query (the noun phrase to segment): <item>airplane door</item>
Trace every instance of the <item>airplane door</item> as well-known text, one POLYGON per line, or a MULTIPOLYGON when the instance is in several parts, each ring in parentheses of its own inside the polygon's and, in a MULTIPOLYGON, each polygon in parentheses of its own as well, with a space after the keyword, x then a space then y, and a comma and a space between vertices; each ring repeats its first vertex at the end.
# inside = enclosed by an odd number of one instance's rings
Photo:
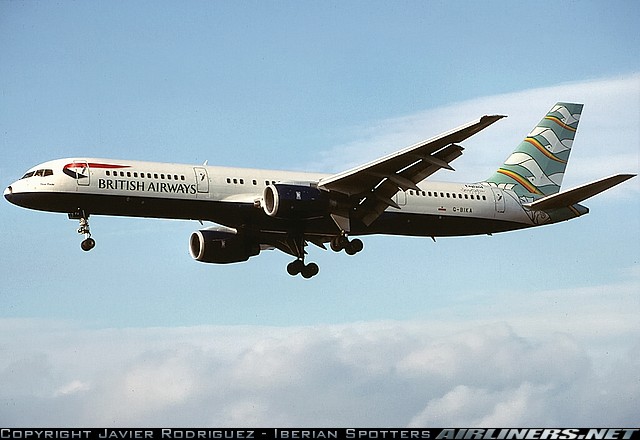
POLYGON ((79 186, 90 186, 90 171, 88 163, 85 161, 74 161, 73 164, 76 176, 76 181, 79 186))
POLYGON ((194 167, 194 170, 196 179, 197 193, 209 193, 209 181, 208 174, 206 168, 202 167, 194 167))
POLYGON ((397 192, 395 197, 396 201, 396 203, 400 206, 405 206, 407 202, 407 196, 405 191, 401 190, 397 192))
POLYGON ((505 205, 504 194, 502 190, 502 189, 491 187, 494 196, 495 204, 495 208, 496 212, 500 213, 504 213, 505 211, 505 205))

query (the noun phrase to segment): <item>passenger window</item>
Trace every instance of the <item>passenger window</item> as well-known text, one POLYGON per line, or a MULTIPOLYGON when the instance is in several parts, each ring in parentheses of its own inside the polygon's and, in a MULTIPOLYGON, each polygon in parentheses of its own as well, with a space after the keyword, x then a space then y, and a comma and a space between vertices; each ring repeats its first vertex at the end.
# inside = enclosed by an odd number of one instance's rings
POLYGON ((240 184, 244 184, 244 179, 241 179, 239 180, 240 184))
POLYGON ((164 174, 160 174, 160 177, 163 181, 165 179, 165 175, 164 174))
POLYGON ((180 176, 182 181, 186 180, 185 179, 185 176, 183 175, 180 176))
POLYGON ((486 196, 482 195, 484 196, 482 196, 483 200, 486 200, 486 196))
POLYGON ((464 195, 465 199, 468 199, 468 194, 466 194, 464 195))
POLYGON ((167 175, 167 179, 170 180, 171 180, 171 175, 167 175))
POLYGON ((110 172, 108 169, 106 172, 106 176, 110 176, 110 172))
POLYGON ((127 177, 131 178, 129 177, 131 177, 131 172, 127 172, 127 177))
POLYGON ((257 185, 257 181, 254 179, 252 182, 254 186, 257 185))
POLYGON ((229 178, 226 179, 228 185, 229 184, 231 183, 231 179, 229 178))

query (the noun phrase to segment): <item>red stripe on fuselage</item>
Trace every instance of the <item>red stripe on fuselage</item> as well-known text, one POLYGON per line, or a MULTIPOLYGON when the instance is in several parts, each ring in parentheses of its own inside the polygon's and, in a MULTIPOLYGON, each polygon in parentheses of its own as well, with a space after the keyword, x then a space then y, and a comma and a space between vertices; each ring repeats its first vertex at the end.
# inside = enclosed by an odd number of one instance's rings
MULTIPOLYGON (((88 163, 89 168, 111 169, 126 168, 131 167, 126 165, 105 164, 99 163, 88 163)), ((64 169, 85 167, 88 164, 85 162, 74 162, 69 164, 68 164, 63 167, 64 169)))

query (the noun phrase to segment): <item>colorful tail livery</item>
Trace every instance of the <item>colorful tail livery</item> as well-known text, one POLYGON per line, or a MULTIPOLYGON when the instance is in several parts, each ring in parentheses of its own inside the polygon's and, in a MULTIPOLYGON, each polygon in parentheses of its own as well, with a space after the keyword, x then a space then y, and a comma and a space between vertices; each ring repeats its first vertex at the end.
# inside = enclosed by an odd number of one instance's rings
POLYGON ((583 104, 566 103, 560 102, 555 105, 519 145, 503 164, 486 182, 500 187, 504 189, 511 189, 521 196, 548 196, 559 192, 582 110, 583 104))

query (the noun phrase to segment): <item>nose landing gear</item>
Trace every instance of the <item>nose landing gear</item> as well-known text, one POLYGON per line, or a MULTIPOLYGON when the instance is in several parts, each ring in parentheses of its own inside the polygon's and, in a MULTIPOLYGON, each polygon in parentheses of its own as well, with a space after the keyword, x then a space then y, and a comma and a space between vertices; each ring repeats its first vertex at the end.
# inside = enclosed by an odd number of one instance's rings
POLYGON ((68 213, 69 219, 75 219, 79 220, 79 227, 77 231, 80 234, 84 235, 85 239, 81 243, 81 247, 83 251, 89 251, 95 247, 96 242, 91 236, 89 224, 89 214, 86 214, 83 210, 75 213, 68 213))

